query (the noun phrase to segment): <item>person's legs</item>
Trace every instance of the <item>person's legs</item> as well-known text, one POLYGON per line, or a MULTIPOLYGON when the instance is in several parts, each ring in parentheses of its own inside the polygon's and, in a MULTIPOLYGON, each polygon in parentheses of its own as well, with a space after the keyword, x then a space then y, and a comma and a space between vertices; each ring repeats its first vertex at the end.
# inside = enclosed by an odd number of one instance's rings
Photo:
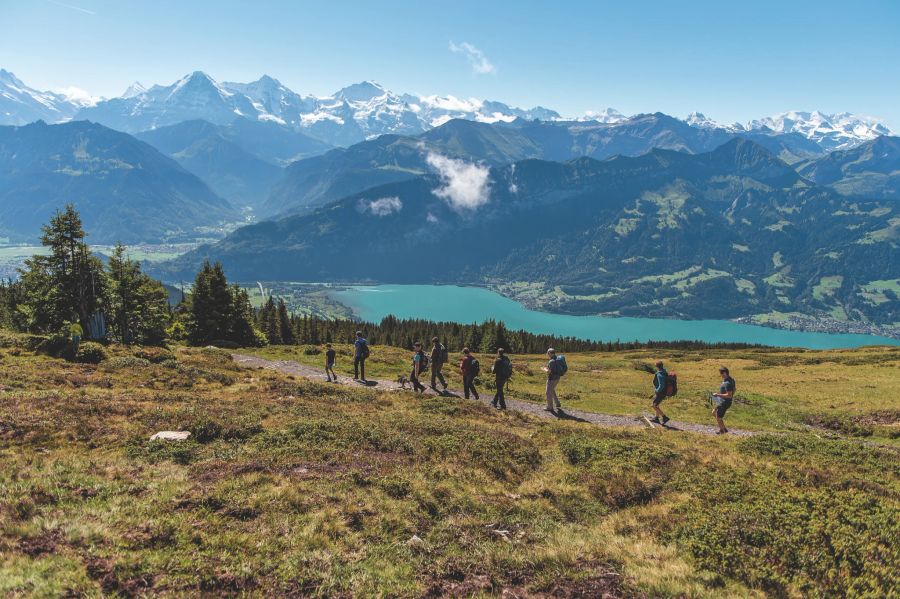
POLYGON ((659 422, 665 424, 669 419, 661 409, 660 405, 663 400, 663 397, 655 396, 653 401, 652 406, 656 414, 654 421, 659 422))
POLYGON ((545 395, 546 395, 547 409, 549 411, 553 411, 555 407, 559 403, 556 394, 556 387, 560 379, 548 379, 547 381, 545 395))
POLYGON ((420 382, 417 376, 414 367, 410 374, 410 380, 412 383, 414 390, 421 393, 426 389, 420 382))
POLYGON ((358 380, 359 378, 359 370, 360 360, 358 357, 354 357, 354 380, 358 380))
POLYGON ((496 392, 492 404, 498 406, 502 409, 506 409, 506 406, 504 394, 505 379, 496 379, 496 392))
POLYGON ((725 414, 730 406, 730 401, 724 400, 712 411, 718 425, 720 434, 728 432, 724 422, 724 418, 725 414))
POLYGON ((433 366, 431 378, 431 387, 436 390, 436 384, 439 380, 444 390, 446 390, 448 386, 442 374, 442 370, 443 364, 438 363, 433 366))
POLYGON ((366 380, 365 369, 365 358, 361 358, 360 361, 360 376, 361 380, 365 381, 366 380))

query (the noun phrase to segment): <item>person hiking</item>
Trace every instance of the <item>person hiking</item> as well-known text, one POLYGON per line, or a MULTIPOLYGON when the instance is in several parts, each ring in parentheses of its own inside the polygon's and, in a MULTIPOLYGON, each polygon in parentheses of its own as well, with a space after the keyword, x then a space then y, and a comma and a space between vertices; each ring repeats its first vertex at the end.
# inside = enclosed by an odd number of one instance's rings
POLYGON ((503 410, 507 408, 505 401, 504 388, 512 373, 512 366, 509 359, 505 354, 504 348, 498 348, 497 352, 497 356, 492 367, 492 371, 495 376, 496 393, 491 403, 493 407, 503 410))
POLYGON ((325 369, 326 375, 328 382, 338 382, 338 378, 334 370, 334 367, 336 359, 336 352, 333 348, 331 343, 327 343, 325 356, 326 360, 325 369))
POLYGON ((667 395, 668 373, 662 361, 657 361, 655 365, 657 370, 654 376, 654 393, 651 397, 652 405, 656 415, 650 422, 665 425, 670 419, 660 408, 661 401, 664 401, 667 395))
POLYGON ((419 378, 420 374, 427 368, 427 358, 422 350, 422 344, 419 342, 414 342, 414 352, 410 377, 410 381, 412 384, 415 391, 422 393, 425 391, 425 387, 420 383, 419 378))
POLYGON ((84 332, 82 326, 77 322, 70 325, 69 330, 72 344, 76 353, 79 348, 84 332))
POLYGON ((447 351, 444 345, 440 343, 439 339, 436 336, 431 339, 433 344, 430 357, 431 363, 431 381, 430 388, 437 392, 436 382, 439 380, 443 387, 443 391, 447 390, 448 386, 441 371, 444 364, 448 358, 447 351))
POLYGON ((715 406, 711 414, 715 417, 719 430, 716 434, 726 434, 729 430, 725 427, 724 420, 725 414, 732 404, 736 386, 735 380, 730 375, 729 368, 722 366, 719 371, 722 378, 719 392, 711 394, 713 395, 715 406))
POLYGON ((546 404, 545 411, 553 412, 557 409, 561 409, 561 404, 557 395, 556 390, 558 384, 566 368, 564 359, 558 359, 555 348, 549 348, 546 353, 549 360, 547 366, 541 368, 547 373, 547 379, 545 392, 547 405, 546 404))
POLYGON ((471 354, 469 348, 462 349, 463 357, 460 361, 459 366, 463 378, 464 392, 465 399, 470 399, 470 392, 476 401, 480 399, 474 381, 479 372, 480 368, 477 360, 471 354))
POLYGON ((361 331, 356 331, 356 339, 354 343, 354 380, 361 380, 362 382, 366 382, 365 373, 365 361, 369 356, 369 346, 361 331))

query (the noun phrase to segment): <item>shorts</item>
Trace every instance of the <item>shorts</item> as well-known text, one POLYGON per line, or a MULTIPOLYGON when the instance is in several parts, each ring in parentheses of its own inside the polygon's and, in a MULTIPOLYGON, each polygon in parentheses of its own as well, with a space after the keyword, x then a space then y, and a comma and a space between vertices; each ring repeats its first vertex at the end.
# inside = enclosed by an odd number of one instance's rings
POLYGON ((716 416, 719 418, 724 418, 725 414, 732 404, 732 399, 716 398, 718 400, 716 403, 716 416))
POLYGON ((655 394, 652 404, 652 405, 657 406, 663 401, 667 398, 664 392, 663 393, 659 393, 655 394))

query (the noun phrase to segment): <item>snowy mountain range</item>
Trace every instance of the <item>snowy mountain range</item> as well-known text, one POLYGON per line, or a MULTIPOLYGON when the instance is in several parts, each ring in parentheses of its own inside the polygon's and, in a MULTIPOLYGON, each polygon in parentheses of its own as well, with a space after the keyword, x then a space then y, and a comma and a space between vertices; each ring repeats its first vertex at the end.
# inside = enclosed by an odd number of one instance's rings
MULTIPOLYGON (((0 70, 0 125, 20 125, 39 120, 54 123, 72 120, 91 120, 121 131, 136 133, 199 118, 217 125, 228 125, 237 117, 273 122, 306 134, 330 145, 346 146, 387 133, 413 135, 432 129, 456 118, 486 123, 512 122, 517 119, 549 121, 583 121, 616 124, 632 118, 610 108, 578 117, 563 117, 558 112, 542 107, 521 109, 502 102, 433 95, 396 94, 371 81, 356 83, 325 97, 298 94, 267 75, 252 83, 218 82, 205 73, 196 71, 167 86, 133 84, 119 97, 98 100, 75 88, 57 92, 39 91, 29 87, 8 71, 0 70)), ((892 135, 890 128, 877 118, 846 113, 832 114, 791 111, 741 124, 723 125, 696 112, 681 120, 694 127, 766 133, 797 133, 815 142, 827 151, 848 149, 882 135, 892 135)))

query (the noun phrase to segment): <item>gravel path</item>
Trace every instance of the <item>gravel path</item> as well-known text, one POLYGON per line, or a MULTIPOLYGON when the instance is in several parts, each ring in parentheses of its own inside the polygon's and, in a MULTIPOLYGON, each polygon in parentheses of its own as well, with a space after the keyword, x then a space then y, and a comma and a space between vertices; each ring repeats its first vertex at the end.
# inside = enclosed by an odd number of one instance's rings
MULTIPOLYGON (((666 426, 652 425, 646 420, 644 415, 628 416, 613 415, 567 409, 558 410, 554 413, 544 411, 544 405, 512 399, 507 395, 506 402, 508 409, 530 414, 540 418, 567 420, 589 423, 601 426, 635 428, 651 428, 661 431, 682 431, 712 435, 717 432, 717 426, 671 421, 666 426)), ((269 360, 249 355, 234 353, 231 358, 238 364, 252 368, 264 368, 291 375, 304 377, 319 382, 327 382, 322 369, 306 366, 294 361, 269 360)), ((400 384, 395 381, 369 379, 365 384, 346 377, 342 377, 338 384, 361 386, 388 391, 402 390, 400 384)), ((753 432, 733 429, 729 429, 729 434, 736 436, 752 436, 753 432)), ((480 402, 488 406, 493 396, 482 392, 480 402)), ((442 395, 455 397, 460 397, 462 392, 450 389, 442 395)), ((425 395, 441 395, 426 387, 425 395)))

